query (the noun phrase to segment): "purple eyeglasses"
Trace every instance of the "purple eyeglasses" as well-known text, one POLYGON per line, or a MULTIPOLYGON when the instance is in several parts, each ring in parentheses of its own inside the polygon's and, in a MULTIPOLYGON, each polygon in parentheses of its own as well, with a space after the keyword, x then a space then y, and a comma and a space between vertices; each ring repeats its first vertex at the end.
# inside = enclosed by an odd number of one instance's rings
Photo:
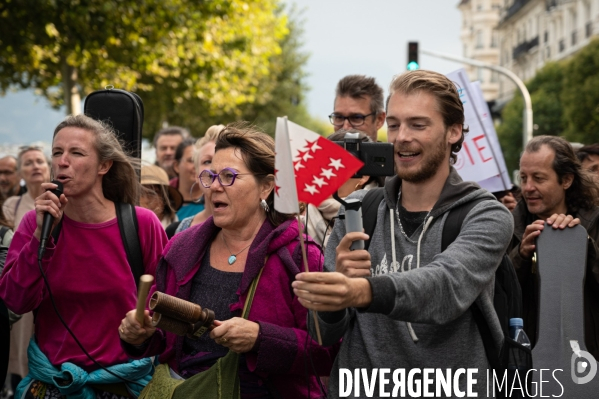
POLYGON ((203 170, 199 175, 200 183, 206 188, 210 188, 210 187, 217 177, 219 182, 222 186, 230 186, 234 183, 237 176, 242 175, 253 175, 253 173, 239 173, 229 167, 222 169, 219 173, 215 173, 207 169, 203 170))

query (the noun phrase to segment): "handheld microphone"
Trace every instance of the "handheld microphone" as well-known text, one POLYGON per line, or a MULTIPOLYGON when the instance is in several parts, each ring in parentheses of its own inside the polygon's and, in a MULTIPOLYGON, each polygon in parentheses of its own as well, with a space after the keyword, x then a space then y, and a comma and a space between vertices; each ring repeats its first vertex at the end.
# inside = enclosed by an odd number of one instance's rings
MULTIPOLYGON (((38 259, 42 258, 46 248, 46 244, 51 232, 51 229, 54 221, 54 217, 48 212, 45 212, 43 221, 41 234, 40 239, 40 246, 38 250, 38 259)), ((63 184, 59 181, 54 180, 50 182, 58 186, 54 189, 46 191, 50 191, 60 199, 60 197, 63 192, 63 184)))

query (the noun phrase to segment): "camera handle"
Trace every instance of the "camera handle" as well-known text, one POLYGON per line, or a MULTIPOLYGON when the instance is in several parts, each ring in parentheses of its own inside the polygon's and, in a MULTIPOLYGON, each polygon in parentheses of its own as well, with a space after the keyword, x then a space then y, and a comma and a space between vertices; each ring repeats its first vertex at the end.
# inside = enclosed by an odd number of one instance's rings
MULTIPOLYGON (((362 213, 361 208, 362 204, 362 200, 356 199, 344 200, 339 197, 337 192, 335 192, 332 197, 342 204, 345 208, 345 221, 346 233, 353 232, 363 232, 362 213)), ((353 241, 350 247, 351 250, 364 249, 364 241, 362 240, 353 241)))

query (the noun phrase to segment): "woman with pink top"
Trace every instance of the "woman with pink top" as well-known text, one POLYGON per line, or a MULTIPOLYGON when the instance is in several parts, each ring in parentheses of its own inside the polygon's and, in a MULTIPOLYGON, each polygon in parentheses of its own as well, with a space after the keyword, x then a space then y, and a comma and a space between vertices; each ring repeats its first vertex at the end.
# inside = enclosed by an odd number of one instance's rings
MULTIPOLYGON (((149 378, 152 371, 150 359, 131 362, 121 347, 118 335, 112 333, 125 313, 136 304, 136 284, 129 264, 116 217, 116 202, 135 204, 139 195, 140 185, 131 159, 126 156, 114 133, 109 127, 86 116, 68 116, 54 131, 51 168, 54 179, 63 184, 63 194, 58 198, 52 191, 43 191, 35 200, 35 209, 24 216, 14 236, 0 283, 0 295, 9 309, 19 313, 36 311, 35 334, 29 345, 29 375, 20 383, 15 397, 31 399, 71 397, 86 398, 135 398, 149 378), (61 225, 57 240, 50 236, 39 267, 38 255, 43 219, 46 212, 54 217, 53 229, 60 221, 61 225), (99 365, 113 373, 106 373, 99 365), (46 276, 45 282, 40 267, 46 276)), ((145 272, 154 275, 157 261, 167 240, 163 228, 153 212, 136 206, 139 239, 145 272)), ((44 190, 57 188, 54 183, 43 183, 44 190)))
MULTIPOLYGON (((157 268, 155 289, 215 311, 215 328, 196 339, 180 336, 152 326, 148 310, 143 325, 137 322, 131 310, 120 324, 119 333, 127 352, 134 358, 160 355, 160 362, 153 379, 141 395, 145 398, 167 397, 171 398, 218 397, 197 384, 207 370, 224 369, 219 387, 236 391, 232 397, 251 398, 318 398, 323 396, 318 376, 329 375, 336 349, 319 345, 307 335, 307 311, 298 301, 291 288, 294 277, 303 267, 298 228, 294 215, 281 213, 274 209, 275 171, 274 139, 264 133, 243 125, 229 125, 216 139, 214 156, 210 165, 199 173, 200 182, 206 189, 206 202, 212 204, 213 214, 206 221, 191 227, 173 237, 167 246, 157 268)), ((318 246, 309 239, 306 250, 310 271, 322 270, 322 255, 318 246)), ((216 384, 211 384, 210 389, 217 388, 216 384)))

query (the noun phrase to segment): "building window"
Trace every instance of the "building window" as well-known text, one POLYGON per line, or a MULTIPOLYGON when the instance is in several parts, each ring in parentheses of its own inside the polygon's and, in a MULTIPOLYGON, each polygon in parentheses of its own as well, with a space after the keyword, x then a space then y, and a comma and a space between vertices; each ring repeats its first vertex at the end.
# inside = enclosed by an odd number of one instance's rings
POLYGON ((490 47, 495 48, 499 47, 498 46, 498 36, 496 31, 494 29, 492 33, 492 34, 490 47))
POLYGON ((585 25, 585 34, 588 39, 592 34, 592 24, 591 5, 590 1, 584 1, 584 2, 583 6, 586 18, 583 18, 587 21, 585 25))
POLYGON ((560 53, 564 51, 565 49, 565 40, 563 39, 562 38, 559 42, 559 51, 560 53))
POLYGON ((491 71, 491 82, 493 83, 497 83, 499 79, 498 78, 498 73, 495 71, 491 71))
POLYGON ((544 43, 547 43, 549 39, 549 33, 550 32, 546 31, 544 33, 544 43))
POLYGON ((536 34, 533 25, 534 23, 532 17, 529 21, 528 25, 528 29, 526 30, 527 34, 527 36, 526 34, 527 39, 534 37, 536 34))
POLYGON ((476 48, 483 48, 483 31, 481 30, 477 30, 476 35, 476 48))
POLYGON ((550 46, 547 46, 546 49, 546 59, 550 59, 551 57, 551 51, 550 46))
POLYGON ((574 46, 576 45, 577 41, 577 32, 575 31, 573 31, 571 35, 571 45, 574 46))

